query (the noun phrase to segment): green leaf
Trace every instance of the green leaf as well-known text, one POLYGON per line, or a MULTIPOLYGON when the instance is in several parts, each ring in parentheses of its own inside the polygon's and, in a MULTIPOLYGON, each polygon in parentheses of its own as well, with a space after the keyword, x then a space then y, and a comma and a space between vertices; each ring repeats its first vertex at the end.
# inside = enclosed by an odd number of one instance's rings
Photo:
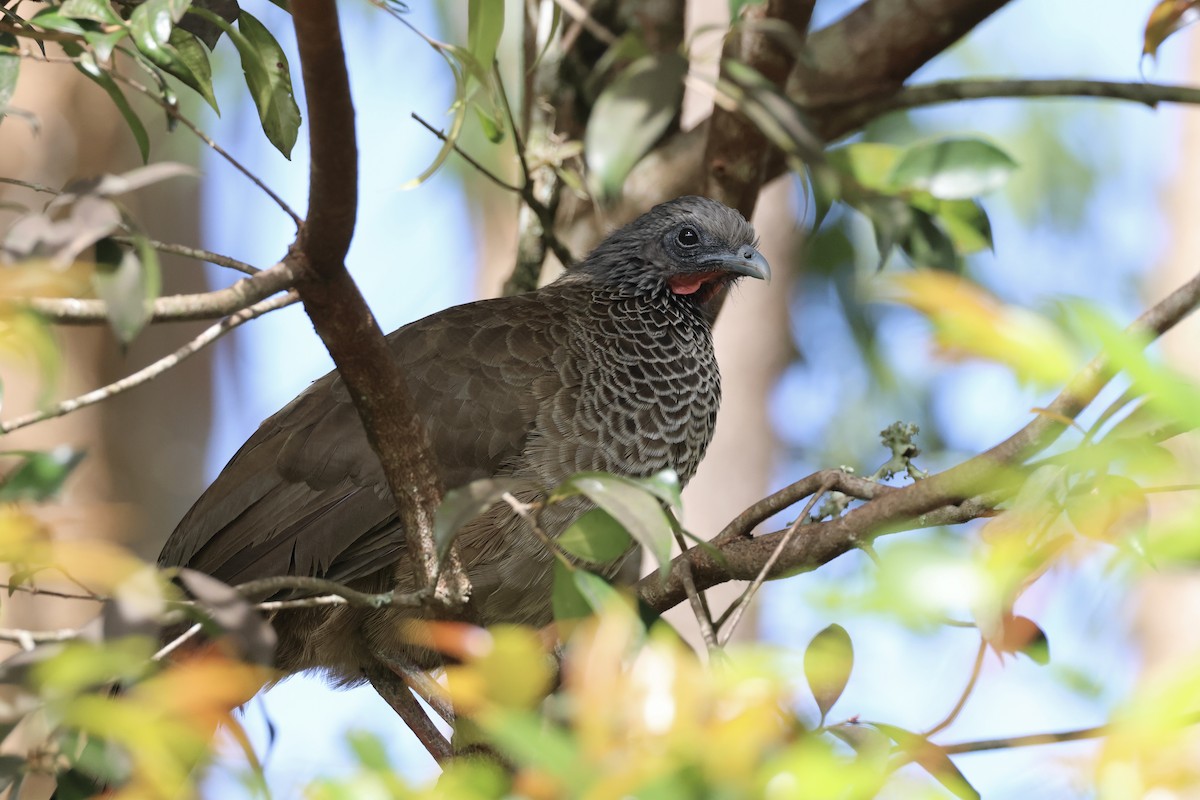
POLYGON ((924 737, 896 726, 879 723, 870 723, 886 734, 916 763, 924 769, 955 796, 964 800, 980 800, 980 794, 971 785, 953 763, 945 751, 924 737))
POLYGON ((0 331, 0 347, 16 348, 32 357, 39 373, 40 383, 36 401, 39 406, 46 406, 51 402, 62 373, 63 357, 53 329, 46 319, 32 310, 18 308, 5 316, 0 331))
POLYGON ((29 19, 29 23, 44 29, 77 35, 82 35, 84 31, 83 25, 62 13, 62 9, 51 7, 42 10, 29 19))
POLYGON ((900 240, 900 247, 918 267, 927 267, 944 271, 959 272, 960 262, 952 240, 938 225, 932 215, 913 207, 910 227, 903 233, 900 240))
POLYGON ((502 499, 505 493, 514 493, 531 485, 529 481, 513 478, 478 479, 464 486, 449 490, 445 495, 435 514, 433 537, 438 557, 442 559, 449 550, 455 538, 464 526, 502 499))
POLYGON ((161 50, 168 42, 173 28, 187 10, 191 0, 145 0, 141 4, 137 5, 130 17, 130 28, 133 39, 138 49, 160 66, 171 58, 161 50))
POLYGON ((481 127, 487 139, 493 144, 497 144, 504 140, 505 133, 504 121, 501 116, 490 114, 478 105, 474 106, 481 127))
POLYGON ((147 0, 133 11, 130 22, 132 38, 139 51, 160 69, 175 77, 201 95, 219 113, 212 87, 212 75, 206 50, 195 36, 175 26, 190 7, 190 0, 147 0))
POLYGON ((662 568, 669 563, 674 531, 655 494, 634 480, 601 472, 585 472, 571 476, 551 497, 551 501, 577 493, 582 494, 614 517, 635 539, 649 550, 662 568))
POLYGON ((120 42, 130 35, 130 30, 123 26, 114 30, 106 32, 100 31, 89 31, 84 34, 84 39, 92 48, 95 58, 102 63, 109 63, 113 51, 120 42))
POLYGON ((486 726, 489 740, 508 758, 518 765, 529 766, 552 775, 572 790, 568 796, 583 796, 594 778, 586 767, 580 768, 587 762, 574 739, 558 726, 548 725, 540 714, 528 711, 505 710, 489 715, 486 726))
POLYGON ((271 142, 288 159, 296 140, 301 120, 300 112, 295 101, 287 58, 279 44, 264 25, 243 9, 238 20, 239 36, 230 35, 241 56, 248 86, 258 108, 264 131, 271 142))
POLYGON ((505 8, 504 0, 469 0, 468 9, 468 49, 484 71, 490 71, 496 56, 496 51, 503 31, 505 8))
POLYGON ((552 595, 552 606, 555 619, 561 621, 584 618, 604 609, 621 598, 619 593, 603 578, 582 568, 574 568, 560 561, 555 562, 554 581, 552 595))
POLYGON ((745 8, 757 5, 761 5, 766 0, 729 0, 730 21, 734 21, 738 20, 742 12, 745 8))
POLYGON ((862 186, 880 192, 891 193, 893 189, 890 177, 903 152, 901 148, 895 145, 871 142, 863 142, 829 150, 826 155, 830 165, 862 186))
POLYGON ((195 8, 193 12, 223 29, 238 50, 248 88, 257 108, 264 133, 278 151, 288 159, 296 141, 301 118, 293 93, 289 67, 284 51, 268 30, 255 18, 244 10, 240 12, 236 29, 220 16, 202 8, 195 8))
POLYGON ((143 162, 148 161, 150 142, 146 129, 111 76, 97 65, 92 55, 84 51, 77 45, 65 42, 63 46, 68 55, 76 59, 75 66, 104 90, 110 97, 129 127, 138 145, 143 162))
POLYGON ((632 482, 642 487, 659 498, 670 507, 676 510, 682 510, 682 487, 677 473, 672 469, 667 468, 645 478, 628 479, 632 482))
POLYGON ((193 89, 219 114, 220 110, 213 91, 212 72, 207 50, 197 37, 177 27, 171 31, 168 47, 173 48, 176 62, 169 67, 163 66, 166 70, 193 89))
POLYGON ((8 109, 15 89, 19 73, 20 57, 15 51, 19 47, 16 37, 8 33, 0 33, 0 48, 5 48, 0 53, 0 116, 8 109))
POLYGON ((596 100, 585 133, 585 154, 594 191, 608 199, 618 197, 630 171, 661 137, 678 114, 683 95, 683 82, 688 66, 687 59, 678 53, 672 52, 641 57, 620 73, 596 100))
POLYGON ((109 238, 96 243, 96 268, 91 278, 97 297, 105 301, 108 320, 119 341, 124 344, 131 342, 150 320, 153 300, 157 295, 160 283, 157 254, 150 265, 145 264, 140 256, 147 248, 133 249, 119 245, 109 238))
POLYGON ((83 452, 63 446, 47 452, 23 451, 0 454, 23 456, 23 461, 0 481, 0 503, 23 501, 42 502, 52 498, 59 492, 66 479, 84 456, 83 452))
MULTIPOLYGON (((26 768, 26 760, 23 756, 11 755, 0 755, 0 791, 6 790, 25 774, 26 768)), ((14 793, 8 796, 15 800, 18 794, 14 793)))
POLYGON ((607 512, 597 507, 585 513, 557 539, 557 545, 567 552, 589 562, 603 564, 614 560, 625 554, 632 544, 632 539, 623 526, 607 512))
POLYGON ((106 0, 65 0, 59 8, 59 13, 65 17, 91 21, 106 25, 124 26, 125 22, 113 9, 111 3, 106 0))
POLYGON ((1003 151, 991 144, 978 139, 949 139, 937 142, 914 145, 903 154, 889 176, 889 182, 896 187, 922 189, 940 199, 968 199, 1002 186, 1018 164, 1003 151))
POLYGON ((831 624, 814 636, 804 653, 804 671, 811 691, 821 713, 822 722, 845 689, 853 666, 853 646, 849 635, 841 625, 831 624))
POLYGON ((981 204, 974 200, 942 200, 935 201, 932 208, 927 209, 933 216, 940 229, 948 235, 957 253, 961 255, 966 255, 987 250, 995 250, 989 218, 981 204))
POLYGON ((579 568, 573 568, 556 559, 554 566, 553 586, 551 599, 554 618, 558 621, 574 620, 590 616, 592 612, 592 606, 580 591, 574 580, 574 573, 583 570, 579 568))
POLYGON ((346 741, 360 764, 370 770, 383 771, 388 771, 393 768, 386 748, 376 735, 368 731, 351 731, 346 734, 346 741))

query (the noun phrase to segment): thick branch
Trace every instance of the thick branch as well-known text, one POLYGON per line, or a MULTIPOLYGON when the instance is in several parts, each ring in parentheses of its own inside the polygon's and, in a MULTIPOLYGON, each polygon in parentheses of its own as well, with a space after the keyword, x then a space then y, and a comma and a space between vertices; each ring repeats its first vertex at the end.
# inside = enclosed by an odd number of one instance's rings
MULTIPOLYGON (((240 280, 227 288, 204 293, 160 297, 154 301, 151 322, 213 319, 230 315, 245 309, 277 292, 290 288, 295 280, 292 267, 286 263, 279 263, 248 278, 240 280)), ((67 298, 34 298, 21 302, 53 322, 63 324, 94 324, 107 322, 107 306, 103 300, 67 298)))
MULTIPOLYGON (((882 100, 896 92, 915 71, 963 37, 990 14, 1007 4, 1008 0, 867 0, 840 20, 808 36, 806 51, 788 81, 788 95, 808 114, 816 133, 828 141, 856 130, 880 112, 865 117, 840 108, 823 108, 841 99, 871 96, 882 100)), ((706 163, 706 144, 710 137, 711 119, 668 140, 638 164, 625 183, 624 201, 607 216, 611 225, 626 222, 654 204, 682 195, 706 191, 706 175, 695 165, 706 163)), ((772 154, 762 177, 763 184, 784 173, 784 159, 772 154)))
POLYGON ((414 404, 377 323, 345 267, 344 259, 354 231, 357 199, 357 152, 353 110, 335 0, 309 0, 295 5, 293 15, 307 102, 311 155, 309 208, 299 239, 288 258, 299 267, 296 286, 309 317, 333 359, 364 424, 370 444, 379 457, 405 531, 418 587, 432 589, 439 569, 432 541, 433 514, 442 493, 426 434, 415 413, 414 404))
MULTIPOLYGON (((704 157, 705 194, 739 210, 748 220, 751 216, 765 176, 771 151, 766 138, 751 121, 738 112, 717 106, 710 119, 704 157)), ((723 63, 735 60, 752 68, 780 89, 784 88, 807 29, 815 0, 770 0, 763 4, 749 6, 736 29, 728 37, 722 55, 723 63), (786 32, 766 28, 764 23, 783 23, 786 32)))

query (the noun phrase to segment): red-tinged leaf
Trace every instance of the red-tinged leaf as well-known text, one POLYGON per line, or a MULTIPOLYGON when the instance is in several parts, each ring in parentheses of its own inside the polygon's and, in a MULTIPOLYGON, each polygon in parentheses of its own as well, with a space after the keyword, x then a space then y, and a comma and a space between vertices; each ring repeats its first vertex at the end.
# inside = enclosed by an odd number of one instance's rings
POLYGON ((1151 11, 1144 30, 1144 38, 1143 55, 1155 58, 1162 43, 1174 33, 1200 19, 1200 0, 1161 0, 1151 11))
POLYGON ((1050 662, 1050 647, 1046 635, 1038 625, 1027 617, 1004 614, 997 625, 988 633, 988 644, 999 654, 1024 654, 1036 663, 1044 666, 1050 662))
POLYGON ((840 697, 846 686, 853 666, 853 648, 850 636, 840 625, 831 624, 813 637, 804 654, 804 670, 808 683, 822 716, 822 721, 840 697))

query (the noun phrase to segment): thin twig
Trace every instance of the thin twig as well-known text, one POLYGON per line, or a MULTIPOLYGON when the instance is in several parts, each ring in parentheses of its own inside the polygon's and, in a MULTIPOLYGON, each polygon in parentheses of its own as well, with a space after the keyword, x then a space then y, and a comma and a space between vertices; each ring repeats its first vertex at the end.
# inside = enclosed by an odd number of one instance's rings
MULTIPOLYGON (((546 246, 552 250, 565 269, 571 267, 576 261, 575 257, 557 235, 555 231, 556 219, 551 207, 538 196, 539 183, 531 168, 526 155, 526 146, 523 140, 503 82, 500 77, 498 69, 493 68, 494 77, 509 126, 512 131, 514 144, 523 179, 520 194, 527 207, 537 216, 541 228, 540 236, 546 246)), ((551 186, 549 194, 553 195, 553 190, 551 186)))
POLYGON ((828 491, 832 481, 827 481, 811 497, 800 514, 788 529, 768 558, 753 581, 736 604, 735 610, 729 616, 728 621, 720 630, 719 644, 723 647, 728 642, 756 593, 766 579, 787 544, 807 519, 816 502, 828 491))
POLYGON ((71 399, 65 400, 50 408, 30 413, 0 424, 0 435, 49 419, 59 417, 103 401, 148 382, 161 375, 244 323, 270 312, 295 303, 299 299, 294 290, 253 305, 229 316, 213 325, 172 353, 125 377, 108 385, 71 399))
POLYGON ((17 585, 6 583, 0 583, 0 589, 6 590, 10 592, 18 591, 32 595, 42 595, 73 600, 83 600, 93 602, 104 602, 106 598, 90 594, 83 594, 66 592, 41 588, 33 585, 17 585))
MULTIPOLYGON (((284 200, 238 160, 218 144, 180 111, 178 107, 165 99, 158 93, 141 83, 124 75, 115 69, 105 70, 111 77, 150 99, 158 105, 174 120, 183 124, 207 146, 223 158, 232 166, 246 177, 288 215, 298 227, 304 222, 284 200)), ((23 49, 17 54, 21 57, 45 63, 69 63, 77 65, 81 62, 78 58, 57 56, 46 56, 35 50, 23 49)))
POLYGON ((963 691, 952 709, 942 720, 922 735, 928 738, 949 727, 957 718, 965 706, 976 686, 981 673, 983 663, 987 650, 987 640, 981 639, 973 664, 969 679, 963 691))
MULTIPOLYGON (((274 191, 244 165, 218 144, 180 111, 178 107, 166 100, 157 92, 114 69, 105 71, 113 78, 149 98, 158 105, 174 120, 183 124, 208 147, 226 160, 229 164, 246 177, 290 217, 299 229, 304 220, 274 191)), ((21 57, 45 63, 69 63, 77 65, 81 62, 77 58, 56 56, 46 56, 37 51, 23 49, 18 53, 21 57)))
MULTIPOLYGON (((179 244, 163 242, 147 238, 146 242, 156 251, 205 262, 231 269, 252 276, 261 272, 261 270, 249 264, 215 252, 179 244)), ((125 244, 136 244, 132 237, 116 236, 111 238, 115 241, 125 244)))
MULTIPOLYGON (((691 575, 690 562, 684 561, 679 565, 683 571, 682 576, 691 606, 705 643, 710 652, 719 649, 711 611, 702 593, 697 591, 691 575)), ((675 536, 681 551, 686 551, 687 546, 680 532, 675 530, 675 536)))
MULTIPOLYGON (((467 153, 456 143, 452 149, 470 165, 500 188, 520 195, 523 191, 518 187, 508 183, 487 168, 467 153)), ((435 127, 414 111, 411 117, 436 136, 442 142, 449 141, 445 133, 435 127)))
POLYGON ((196 636, 202 630, 203 625, 197 622, 192 625, 181 634, 159 649, 152 657, 152 661, 160 661, 171 653, 196 636))
POLYGON ((540 505, 524 503, 509 492, 505 492, 501 497, 510 507, 529 527, 532 533, 539 538, 554 555, 561 559, 565 558, 561 550, 541 526, 540 519, 540 505))
POLYGON ((359 592, 334 581, 321 578, 302 576, 278 576, 259 579, 240 584, 234 587, 244 596, 269 595, 288 590, 311 591, 326 595, 335 595, 343 598, 351 605, 374 608, 391 607, 420 607, 430 594, 427 590, 408 593, 385 592, 376 594, 359 592))
POLYGON ((889 112, 952 102, 991 99, 1099 98, 1131 101, 1154 108, 1160 103, 1200 104, 1200 87, 1165 84, 1066 79, 971 79, 940 81, 907 86, 885 98, 875 99, 865 95, 855 98, 819 97, 805 103, 810 109, 828 109, 867 103, 877 115, 889 112))
POLYGON ((747 536, 759 524, 808 496, 826 485, 826 491, 836 491, 859 499, 870 500, 890 492, 897 491, 895 487, 867 480, 839 469, 827 469, 813 473, 754 503, 736 517, 712 540, 711 545, 719 547, 728 541, 747 536))
MULTIPOLYGON (((1086 728, 1055 732, 980 740, 939 746, 940 750, 948 755, 965 754, 998 750, 1099 738, 1112 734, 1115 726, 1111 723, 1086 728)), ((1200 724, 1200 714, 1190 714, 1175 720, 1165 720, 1157 727, 1160 729, 1167 725, 1182 727, 1200 724)))
POLYGON ((0 177, 0 183, 22 187, 36 192, 57 195, 61 193, 60 190, 41 184, 8 177, 0 177))
POLYGON ((33 649, 38 644, 70 641, 78 638, 81 634, 79 629, 72 628, 44 631, 33 631, 22 629, 0 628, 0 641, 6 641, 16 643, 24 650, 28 651, 33 649))
POLYGON ((597 39, 607 45, 611 45, 617 41, 617 36, 592 17, 590 11, 576 0, 554 0, 576 23, 583 26, 597 39))

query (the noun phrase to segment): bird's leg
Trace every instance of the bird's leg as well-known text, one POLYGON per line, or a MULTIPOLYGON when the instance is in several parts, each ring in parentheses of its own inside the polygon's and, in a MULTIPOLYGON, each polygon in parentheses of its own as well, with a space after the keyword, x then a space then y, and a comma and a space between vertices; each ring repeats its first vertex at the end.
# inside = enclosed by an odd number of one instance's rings
POLYGON ((450 742, 438 729, 421 706, 407 684, 402 678, 376 674, 369 677, 371 685, 405 723, 435 760, 440 764, 448 762, 454 755, 450 742))

